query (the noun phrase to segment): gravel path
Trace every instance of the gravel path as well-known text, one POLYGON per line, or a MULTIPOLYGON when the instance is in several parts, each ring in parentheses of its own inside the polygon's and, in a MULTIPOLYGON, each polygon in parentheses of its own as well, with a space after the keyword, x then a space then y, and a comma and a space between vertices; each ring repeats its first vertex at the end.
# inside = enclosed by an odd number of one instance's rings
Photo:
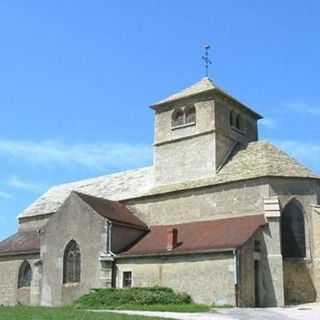
POLYGON ((215 312, 211 313, 185 313, 165 312, 139 311, 97 310, 93 312, 109 312, 132 315, 138 315, 150 317, 156 317, 169 319, 186 320, 254 320, 258 319, 265 320, 320 320, 320 304, 309 304, 295 307, 281 308, 261 308, 257 309, 251 308, 241 308, 219 309, 215 312))

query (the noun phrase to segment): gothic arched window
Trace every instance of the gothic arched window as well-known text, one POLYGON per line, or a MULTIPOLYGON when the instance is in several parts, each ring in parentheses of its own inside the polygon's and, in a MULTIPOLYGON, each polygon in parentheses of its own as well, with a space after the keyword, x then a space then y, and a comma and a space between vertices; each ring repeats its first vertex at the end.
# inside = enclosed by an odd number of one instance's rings
POLYGON ((173 112, 172 117, 172 125, 173 127, 178 126, 184 124, 184 113, 182 109, 177 109, 173 112))
POLYGON ((185 122, 188 123, 195 123, 196 121, 196 110, 194 106, 190 106, 185 109, 185 120, 186 118, 185 122))
POLYGON ((77 243, 73 240, 68 243, 65 249, 64 256, 63 282, 64 283, 78 283, 80 282, 81 274, 81 258, 80 249, 77 243))
POLYGON ((24 261, 21 265, 19 270, 18 283, 18 288, 30 287, 31 286, 32 276, 32 270, 30 264, 26 261, 24 261))
POLYGON ((282 253, 283 257, 296 258, 302 258, 306 257, 306 249, 305 228, 304 213, 301 205, 298 201, 294 199, 287 204, 282 213, 281 220, 281 233, 282 253))

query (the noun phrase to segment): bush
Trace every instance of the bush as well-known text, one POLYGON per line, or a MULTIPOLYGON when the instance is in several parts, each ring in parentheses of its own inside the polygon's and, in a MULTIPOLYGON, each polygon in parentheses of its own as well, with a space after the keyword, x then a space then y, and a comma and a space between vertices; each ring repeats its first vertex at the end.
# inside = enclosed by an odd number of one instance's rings
POLYGON ((115 307, 123 305, 172 305, 191 304, 192 300, 190 296, 184 293, 175 293, 171 288, 157 287, 152 287, 150 288, 139 288, 117 289, 94 289, 88 294, 83 296, 76 301, 75 305, 79 307, 96 308, 102 308, 115 307))

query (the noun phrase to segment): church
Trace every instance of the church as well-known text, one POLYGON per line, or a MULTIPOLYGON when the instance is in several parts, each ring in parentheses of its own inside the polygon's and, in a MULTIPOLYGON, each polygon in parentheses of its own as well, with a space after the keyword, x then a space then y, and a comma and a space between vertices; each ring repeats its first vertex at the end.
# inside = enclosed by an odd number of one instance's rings
POLYGON ((258 306, 265 307, 320 301, 320 177, 271 144, 258 139, 258 122, 262 116, 217 86, 206 77, 187 88, 151 106, 154 116, 154 157, 152 166, 52 187, 18 216, 19 226, 17 233, 0 242, 0 305, 26 304, 48 306, 66 305, 95 288, 122 288, 152 286, 170 287, 179 292, 188 293, 196 303, 250 307, 258 306))

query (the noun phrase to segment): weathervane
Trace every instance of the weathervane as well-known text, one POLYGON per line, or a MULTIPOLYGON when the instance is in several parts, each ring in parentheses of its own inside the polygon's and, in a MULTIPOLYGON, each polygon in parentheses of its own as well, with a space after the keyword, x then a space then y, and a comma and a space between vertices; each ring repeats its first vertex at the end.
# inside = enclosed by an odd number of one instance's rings
POLYGON ((210 47, 207 43, 204 47, 205 49, 205 54, 206 55, 202 56, 202 60, 203 59, 205 63, 205 69, 206 77, 208 77, 209 71, 209 65, 212 64, 211 60, 209 58, 209 51, 210 47))

